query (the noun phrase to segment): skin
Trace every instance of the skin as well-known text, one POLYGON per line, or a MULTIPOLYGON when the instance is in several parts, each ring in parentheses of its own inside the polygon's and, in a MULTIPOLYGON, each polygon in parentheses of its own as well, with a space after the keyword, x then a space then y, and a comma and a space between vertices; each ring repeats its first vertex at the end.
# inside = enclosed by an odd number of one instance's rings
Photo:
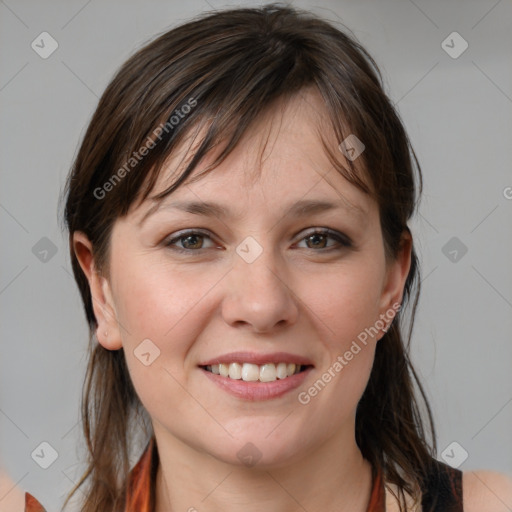
MULTIPOLYGON (((152 421, 161 461, 157 478, 157 512, 172 510, 238 510, 257 511, 268 508, 276 511, 315 510, 366 511, 371 487, 371 468, 357 447, 354 436, 355 411, 370 374, 376 344, 384 333, 381 329, 353 359, 306 406, 297 401, 297 392, 307 390, 351 345, 356 337, 400 301, 410 265, 411 238, 404 234, 403 246, 395 259, 386 259, 377 204, 333 169, 318 138, 318 128, 329 134, 322 120, 328 116, 319 97, 309 90, 261 118, 221 165, 201 179, 181 186, 165 200, 215 201, 232 211, 231 217, 205 217, 164 207, 143 220, 153 203, 149 200, 133 207, 126 217, 118 219, 113 226, 108 278, 95 268, 91 244, 83 233, 74 233, 75 252, 90 283, 98 326, 97 339, 108 350, 124 349, 133 384, 152 421), (251 402, 235 398, 211 383, 197 364, 237 349, 260 353, 283 351, 308 357, 315 365, 302 386, 282 397, 261 402, 251 402), (334 201, 339 208, 302 217, 284 215, 286 208, 302 198, 334 201), (236 247, 250 235, 264 250, 254 262, 248 263, 236 253, 236 247), (133 353, 144 339, 149 339, 160 349, 160 355, 147 367, 133 353), (262 456, 254 468, 245 467, 236 455, 250 441, 262 456), (346 247, 330 237, 319 237, 316 244, 307 235, 325 227, 349 237, 353 245, 346 247), (186 229, 207 231, 208 236, 188 239, 184 236, 169 247, 165 243, 186 229), (171 248, 188 246, 188 253, 180 254, 171 248)), ((154 194, 166 188, 191 156, 186 144, 170 158, 156 185, 154 194)), ((197 168, 204 169, 213 159, 213 152, 197 168)))
POLYGON ((0 467, 0 510, 5 510, 20 511, 24 510, 24 505, 25 501, 24 497, 24 493, 15 483, 4 469, 0 467))

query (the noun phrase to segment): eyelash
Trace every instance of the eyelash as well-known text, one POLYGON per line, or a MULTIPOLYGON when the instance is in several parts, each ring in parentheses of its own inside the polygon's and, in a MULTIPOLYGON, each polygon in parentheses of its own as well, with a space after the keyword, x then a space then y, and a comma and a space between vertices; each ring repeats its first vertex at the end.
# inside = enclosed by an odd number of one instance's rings
MULTIPOLYGON (((334 246, 322 248, 318 251, 314 249, 309 249, 316 252, 326 252, 334 249, 347 248, 352 248, 352 243, 348 237, 329 229, 323 228, 325 229, 318 229, 308 233, 298 242, 301 242, 314 235, 326 236, 335 240, 336 240, 341 247, 337 248, 334 246)), ((168 248, 179 253, 199 253, 211 248, 189 249, 172 246, 176 242, 189 236, 198 235, 202 237, 211 239, 211 237, 206 233, 199 230, 190 230, 181 232, 177 237, 164 241, 164 245, 168 248)))

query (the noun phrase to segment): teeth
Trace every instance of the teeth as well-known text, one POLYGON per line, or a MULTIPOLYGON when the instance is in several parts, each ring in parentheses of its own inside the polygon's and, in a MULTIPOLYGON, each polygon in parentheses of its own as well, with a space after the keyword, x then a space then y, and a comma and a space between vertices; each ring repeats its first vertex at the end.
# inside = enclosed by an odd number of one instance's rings
POLYGON ((242 367, 240 364, 236 363, 231 363, 229 366, 229 378, 233 379, 238 380, 242 378, 242 367))
POLYGON ((262 368, 259 368, 259 380, 262 382, 270 382, 275 381, 277 377, 276 373, 276 368, 275 364, 269 363, 270 364, 265 364, 260 367, 262 368))
POLYGON ((242 367, 241 376, 243 381, 257 381, 260 377, 260 369, 258 365, 254 364, 244 363, 242 367))
POLYGON ((302 366, 291 363, 278 363, 277 365, 273 363, 268 363, 261 365, 246 363, 240 364, 235 362, 228 364, 224 363, 206 366, 206 370, 223 377, 228 377, 237 380, 243 380, 247 382, 253 382, 257 381, 264 382, 270 382, 289 377, 300 372, 302 366))
POLYGON ((288 376, 287 371, 287 364, 285 363, 279 363, 276 368, 276 375, 278 379, 283 379, 287 377, 288 376))

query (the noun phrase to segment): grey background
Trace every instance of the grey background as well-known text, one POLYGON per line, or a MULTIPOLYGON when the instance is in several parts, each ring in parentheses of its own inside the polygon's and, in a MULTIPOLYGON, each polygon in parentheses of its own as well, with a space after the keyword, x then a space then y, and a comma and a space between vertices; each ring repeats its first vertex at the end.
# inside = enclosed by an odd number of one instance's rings
MULTIPOLYGON (((390 98, 396 103, 424 171, 425 187, 419 215, 412 225, 422 263, 423 287, 413 340, 413 356, 432 403, 438 430, 439 454, 455 440, 469 453, 461 469, 488 468, 512 472, 512 236, 512 116, 512 1, 329 1, 292 2, 348 26, 381 66, 390 98), (455 30, 470 44, 467 50, 457 58, 450 57, 440 44, 455 30), (468 249, 462 257, 461 243, 468 249)), ((0 51, 1 157, 0 220, 1 238, 0 298, 1 324, 0 451, 2 463, 18 486, 35 494, 49 510, 56 510, 80 472, 81 431, 77 425, 79 396, 84 371, 87 334, 81 303, 71 275, 65 236, 57 222, 57 199, 75 152, 99 97, 118 66, 146 40, 204 10, 232 5, 213 0, 165 1, 24 1, 0 0, 0 51), (37 465, 30 454, 44 440, 57 450, 59 457, 46 471, 37 465), (49 32, 60 46, 48 59, 42 59, 30 46, 42 31, 49 32), (56 255, 40 253, 47 245, 46 237, 55 245, 56 255)), ((461 457, 462 451, 455 446, 454 457, 461 457)))

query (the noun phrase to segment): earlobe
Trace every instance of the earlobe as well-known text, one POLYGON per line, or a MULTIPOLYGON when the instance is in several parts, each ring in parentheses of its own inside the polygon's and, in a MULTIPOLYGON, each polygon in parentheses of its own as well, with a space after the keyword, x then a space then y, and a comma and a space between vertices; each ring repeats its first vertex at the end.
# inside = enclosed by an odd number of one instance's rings
POLYGON ((412 237, 409 230, 403 232, 399 250, 395 258, 388 263, 385 282, 381 296, 381 319, 384 315, 388 321, 385 328, 382 331, 382 336, 386 333, 401 305, 403 297, 403 292, 408 275, 411 267, 412 247, 412 237))
POLYGON ((104 347, 109 350, 119 350, 122 346, 122 341, 113 298, 109 281, 95 266, 95 261, 92 249, 92 244, 86 235, 82 232, 75 232, 73 235, 73 246, 75 255, 88 281, 91 293, 93 309, 97 324, 96 335, 98 342, 104 347))

